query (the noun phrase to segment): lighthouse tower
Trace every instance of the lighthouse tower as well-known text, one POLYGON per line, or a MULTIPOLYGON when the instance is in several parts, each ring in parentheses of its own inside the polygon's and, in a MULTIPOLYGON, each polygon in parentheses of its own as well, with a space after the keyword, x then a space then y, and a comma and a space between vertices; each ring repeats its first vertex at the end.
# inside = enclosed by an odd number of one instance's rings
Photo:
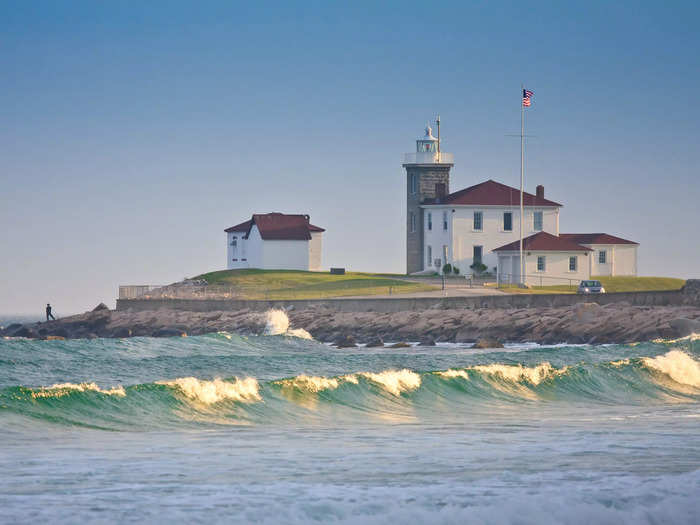
POLYGON ((406 170, 406 185, 407 207, 406 230, 406 268, 408 274, 428 269, 429 264, 424 256, 424 233, 425 223, 423 209, 419 206, 426 201, 434 203, 449 194, 449 180, 450 170, 453 166, 453 154, 442 152, 440 148, 440 121, 439 116, 436 121, 438 132, 438 139, 432 135, 432 129, 428 124, 425 129, 425 136, 416 140, 416 152, 405 154, 403 166, 406 170))

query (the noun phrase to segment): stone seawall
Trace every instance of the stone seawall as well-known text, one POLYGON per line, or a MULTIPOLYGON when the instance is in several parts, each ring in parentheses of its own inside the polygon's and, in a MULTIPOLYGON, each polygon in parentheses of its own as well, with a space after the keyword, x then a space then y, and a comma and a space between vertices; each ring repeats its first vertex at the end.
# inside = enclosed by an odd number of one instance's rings
POLYGON ((582 303, 597 303, 601 305, 616 303, 624 303, 631 306, 700 306, 700 280, 689 281, 682 290, 672 291, 625 292, 596 295, 554 294, 522 294, 467 297, 431 298, 404 298, 398 297, 386 298, 294 300, 275 301, 265 300, 163 299, 117 299, 117 311, 141 311, 165 309, 196 312, 247 310, 254 311, 263 311, 273 308, 281 308, 299 310, 318 308, 339 312, 370 312, 387 313, 436 309, 499 309, 564 307, 582 303))

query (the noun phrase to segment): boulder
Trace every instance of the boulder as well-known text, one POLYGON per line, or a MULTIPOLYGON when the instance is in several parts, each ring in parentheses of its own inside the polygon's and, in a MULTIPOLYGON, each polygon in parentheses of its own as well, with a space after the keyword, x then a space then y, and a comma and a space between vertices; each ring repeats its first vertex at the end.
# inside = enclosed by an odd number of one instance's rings
POLYGON ((156 330, 153 334, 154 337, 182 337, 187 335, 182 330, 170 327, 166 327, 156 330))
POLYGON ((13 323, 4 328, 0 328, 0 333, 5 334, 3 335, 8 335, 15 331, 23 326, 21 323, 13 323))
POLYGON ((471 343, 475 341, 474 332, 472 329, 462 328, 457 331, 454 340, 458 343, 471 343))
POLYGON ((395 349, 402 348, 408 348, 412 346, 409 343, 405 342, 398 342, 389 346, 389 348, 395 349))
POLYGON ((101 302, 91 311, 93 312, 105 310, 109 310, 109 307, 105 305, 105 304, 101 302))
POLYGON ((40 337, 38 333, 33 329, 22 324, 18 329, 9 334, 12 337, 21 337, 35 339, 40 337))
POLYGON ((48 335, 47 337, 46 335, 46 340, 65 340, 66 338, 62 336, 54 335, 48 335))
POLYGON ((379 347, 383 347, 384 345, 384 341, 379 337, 369 341, 366 345, 367 348, 379 347))
POLYGON ((574 306, 574 315, 576 320, 583 323, 587 323, 595 321, 599 317, 601 316, 604 310, 599 304, 595 303, 580 303, 574 306))
POLYGON ((684 318, 680 318, 669 321, 669 324, 672 330, 675 337, 685 337, 695 333, 696 334, 700 334, 700 321, 684 318))
POLYGON ((346 334, 339 337, 335 340, 336 347, 341 348, 351 348, 358 347, 355 338, 350 335, 346 334))
POLYGON ((130 329, 126 327, 117 327, 111 334, 112 337, 117 338, 124 338, 131 337, 132 333, 131 329, 130 329))
POLYGON ((488 338, 481 338, 474 344, 472 348, 484 349, 503 348, 503 344, 496 339, 488 338))
POLYGON ((419 346, 434 346, 436 345, 436 341, 431 337, 425 337, 420 339, 419 346))

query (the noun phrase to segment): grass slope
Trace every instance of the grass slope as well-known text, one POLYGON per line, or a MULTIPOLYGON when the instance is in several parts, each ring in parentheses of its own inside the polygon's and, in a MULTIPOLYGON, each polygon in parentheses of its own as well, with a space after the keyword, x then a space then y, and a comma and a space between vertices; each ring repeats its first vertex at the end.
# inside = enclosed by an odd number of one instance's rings
POLYGON ((199 279, 204 279, 212 286, 232 287, 238 296, 248 299, 269 299, 274 300, 324 298, 348 296, 398 294, 437 289, 427 284, 410 282, 393 278, 390 274, 377 274, 349 272, 344 275, 332 275, 328 273, 290 270, 271 270, 243 269, 211 272, 195 277, 199 279))
MULTIPOLYGON (((686 280, 675 278, 662 277, 606 276, 597 276, 592 278, 601 282, 607 293, 639 291, 658 291, 679 290, 684 284, 686 280)), ((576 293, 578 282, 573 286, 564 285, 544 286, 534 286, 529 289, 521 289, 516 286, 503 288, 505 291, 517 293, 532 293, 536 294, 555 293, 576 293)))

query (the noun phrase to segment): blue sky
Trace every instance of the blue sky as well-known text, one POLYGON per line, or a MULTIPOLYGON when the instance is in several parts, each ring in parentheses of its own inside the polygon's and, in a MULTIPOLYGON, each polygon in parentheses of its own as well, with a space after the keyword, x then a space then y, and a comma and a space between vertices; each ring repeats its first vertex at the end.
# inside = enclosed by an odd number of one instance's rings
POLYGON ((519 139, 507 135, 519 132, 519 87, 522 82, 536 94, 528 118, 527 190, 544 183, 547 196, 562 203, 561 231, 607 232, 640 242, 640 274, 700 277, 700 244, 698 207, 700 40, 695 26, 700 9, 693 3, 499 3, 326 3, 148 2, 3 2, 0 6, 2 85, 0 97, 0 219, 2 226, 0 313, 40 312, 47 300, 63 315, 113 301, 119 284, 164 283, 225 266, 225 229, 254 213, 273 211, 310 213, 313 222, 326 228, 323 264, 357 270, 404 271, 404 177, 400 163, 429 119, 441 114, 443 150, 455 153, 452 191, 492 178, 517 187, 519 176, 519 139))

